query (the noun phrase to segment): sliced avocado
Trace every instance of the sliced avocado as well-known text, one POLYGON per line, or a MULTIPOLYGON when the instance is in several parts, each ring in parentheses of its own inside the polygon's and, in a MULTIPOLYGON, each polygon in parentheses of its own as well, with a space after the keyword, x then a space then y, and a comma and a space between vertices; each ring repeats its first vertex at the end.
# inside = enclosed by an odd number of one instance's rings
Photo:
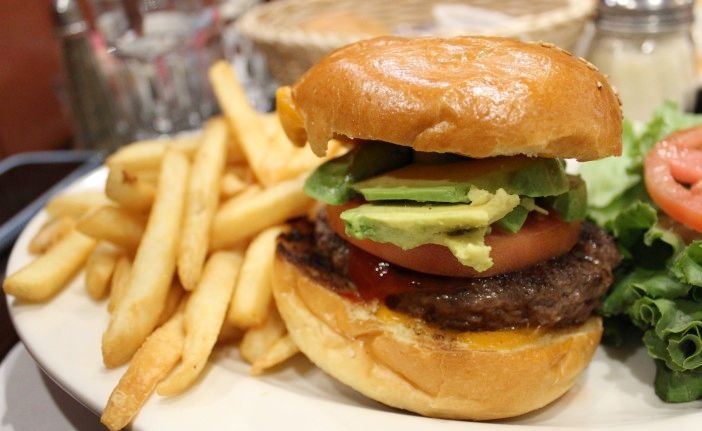
POLYGON ((567 192, 556 196, 547 198, 546 203, 550 205, 558 214, 563 220, 569 222, 584 219, 587 213, 587 192, 586 183, 580 177, 574 176, 569 176, 570 187, 567 192))
POLYGON ((460 262, 481 272, 493 265, 489 255, 490 248, 483 241, 489 225, 502 218, 520 204, 519 196, 506 193, 503 189, 499 189, 494 193, 474 188, 468 192, 469 204, 441 204, 393 203, 375 202, 366 204, 341 212, 341 218, 344 222, 347 235, 360 239, 367 239, 381 243, 392 243, 406 250, 425 244, 439 244, 448 247, 460 262))
POLYGON ((566 192, 569 187, 568 175, 565 172, 565 161, 558 159, 531 159, 532 163, 521 169, 517 170, 509 180, 509 185, 505 190, 512 193, 535 198, 540 197, 557 195, 566 192))
MULTIPOLYGON (((586 185, 579 177, 569 176, 570 187, 569 191, 561 195, 548 197, 542 199, 542 203, 546 206, 552 207, 559 215, 564 220, 569 222, 584 219, 587 208, 587 196, 586 185)), ((534 198, 522 197, 519 205, 503 218, 494 223, 501 228, 512 233, 516 233, 521 229, 531 211, 535 211, 544 214, 548 214, 548 210, 538 205, 534 198)))
POLYGON ((468 192, 471 186, 493 192, 501 188, 510 194, 532 197, 560 195, 568 191, 568 179, 562 162, 557 159, 547 159, 520 157, 498 157, 489 159, 475 160, 467 160, 441 164, 431 164, 415 163, 401 168, 354 184, 353 188, 369 201, 388 200, 409 200, 419 202, 438 202, 453 203, 468 202, 468 192))
POLYGON ((502 229, 512 233, 515 233, 519 231, 525 222, 530 211, 520 204, 504 217, 496 222, 495 224, 502 229))
POLYGON ((537 205, 534 198, 526 197, 521 197, 520 204, 504 217, 494 224, 509 232, 514 233, 518 232, 522 227, 531 211, 535 211, 544 214, 548 214, 547 210, 537 205))
POLYGON ((357 193, 352 187, 354 182, 406 165, 412 161, 412 148, 380 142, 370 142, 357 145, 347 153, 337 158, 328 161, 319 166, 307 179, 304 186, 304 191, 310 196, 325 203, 335 205, 343 204, 355 197, 357 193))

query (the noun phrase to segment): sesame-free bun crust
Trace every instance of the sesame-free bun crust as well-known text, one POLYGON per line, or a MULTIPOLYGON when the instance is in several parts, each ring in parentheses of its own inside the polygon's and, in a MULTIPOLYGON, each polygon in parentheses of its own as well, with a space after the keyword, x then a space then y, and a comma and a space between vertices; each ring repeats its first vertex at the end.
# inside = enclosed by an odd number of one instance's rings
POLYGON ((328 374, 365 395, 387 405, 433 417, 456 419, 488 420, 517 416, 545 406, 566 392, 590 361, 601 337, 602 325, 599 317, 593 317, 582 325, 566 329, 547 331, 521 342, 491 345, 488 333, 478 333, 487 343, 476 344, 461 338, 460 334, 432 328, 417 319, 397 320, 378 317, 377 306, 350 301, 324 287, 296 265, 277 254, 273 276, 273 290, 278 308, 291 337, 305 355, 328 374))
POLYGON ((475 158, 522 154, 531 156, 570 158, 589 160, 621 154, 621 114, 619 99, 604 76, 594 66, 548 43, 528 43, 497 37, 407 38, 389 36, 357 42, 333 52, 310 69, 292 88, 292 99, 303 120, 310 144, 317 155, 324 155, 328 140, 338 135, 367 140, 379 140, 412 147, 419 151, 456 153, 475 158))

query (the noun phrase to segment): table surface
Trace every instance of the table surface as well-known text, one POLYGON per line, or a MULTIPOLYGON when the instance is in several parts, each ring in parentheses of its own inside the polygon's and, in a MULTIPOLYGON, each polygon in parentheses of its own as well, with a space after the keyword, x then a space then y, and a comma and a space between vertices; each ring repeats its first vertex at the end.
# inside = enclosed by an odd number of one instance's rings
MULTIPOLYGON (((41 371, 21 343, 9 317, 6 298, 3 291, 0 295, 0 431, 86 430, 104 430, 96 416, 70 396, 41 371)), ((24 196, 24 201, 29 201, 38 196, 78 166, 77 162, 54 169, 41 171, 46 175, 36 175, 37 171, 33 171, 30 178, 15 178, 21 173, 27 174, 26 170, 14 172, 14 188, 3 187, 2 191, 8 199, 24 196)), ((4 250, 0 250, 0 286, 4 280, 7 261, 12 247, 8 247, 4 250)))
MULTIPOLYGON (((0 293, 0 362, 2 360, 12 347, 18 342, 18 337, 16 333, 9 317, 6 298, 4 293, 0 293)), ((10 247, 7 250, 0 252, 0 286, 4 278, 5 270, 10 251, 10 247)))
POLYGON ((10 351, 0 365, 0 431, 49 431, 66 430, 89 431, 104 431, 104 427, 99 422, 99 418, 89 410, 75 400, 56 384, 38 367, 22 344, 18 342, 10 351))
MULTIPOLYGON (((0 365, 0 431, 47 431, 66 430, 89 431, 105 431, 96 415, 79 403, 55 383, 39 368, 18 338, 8 314, 7 303, 4 294, 0 294, 0 365)), ((0 253, 0 285, 4 276, 9 250, 0 253)))

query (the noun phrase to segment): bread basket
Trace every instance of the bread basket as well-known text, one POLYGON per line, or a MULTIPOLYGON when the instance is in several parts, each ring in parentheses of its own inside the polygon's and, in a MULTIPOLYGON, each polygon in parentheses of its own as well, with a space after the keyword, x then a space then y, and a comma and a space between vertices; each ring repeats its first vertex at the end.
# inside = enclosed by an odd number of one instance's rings
POLYGON ((435 25, 437 9, 462 5, 507 15, 511 19, 471 33, 487 34, 514 37, 526 40, 541 40, 551 42, 567 49, 574 49, 588 17, 594 12, 596 4, 593 0, 462 0, 404 0, 388 1, 366 0, 282 0, 260 5, 246 13, 237 24, 243 36, 249 39, 266 57, 273 77, 281 84, 290 84, 323 56, 336 48, 358 40, 385 34, 427 34, 452 35, 463 32, 435 25))

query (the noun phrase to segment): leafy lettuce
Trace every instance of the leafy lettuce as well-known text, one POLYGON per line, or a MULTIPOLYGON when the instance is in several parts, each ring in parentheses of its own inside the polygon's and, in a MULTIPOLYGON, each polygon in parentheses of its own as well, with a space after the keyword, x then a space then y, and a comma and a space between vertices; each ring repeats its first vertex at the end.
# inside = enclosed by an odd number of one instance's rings
POLYGON ((581 175, 588 187, 589 217, 599 224, 607 227, 623 209, 638 201, 650 203, 650 199, 646 193, 643 181, 643 159, 651 148, 660 140, 676 131, 702 124, 702 115, 685 114, 679 111, 674 103, 666 103, 655 112, 651 121, 638 131, 632 122, 625 119, 623 129, 623 153, 621 157, 611 157, 596 161, 582 164, 581 175))
POLYGON ((647 194, 643 182, 643 159, 655 143, 678 130, 702 124, 702 116, 681 113, 673 104, 667 104, 658 109, 650 122, 638 130, 629 122, 625 122, 623 134, 624 151, 622 156, 583 164, 582 175, 588 186, 588 215, 592 220, 608 229, 616 237, 624 260, 616 272, 615 282, 599 311, 606 317, 605 343, 622 344, 633 337, 642 340, 650 356, 656 361, 657 371, 654 387, 657 395, 667 402, 685 402, 702 398, 702 241, 695 241, 687 245, 674 233, 658 225, 658 210, 647 194))

